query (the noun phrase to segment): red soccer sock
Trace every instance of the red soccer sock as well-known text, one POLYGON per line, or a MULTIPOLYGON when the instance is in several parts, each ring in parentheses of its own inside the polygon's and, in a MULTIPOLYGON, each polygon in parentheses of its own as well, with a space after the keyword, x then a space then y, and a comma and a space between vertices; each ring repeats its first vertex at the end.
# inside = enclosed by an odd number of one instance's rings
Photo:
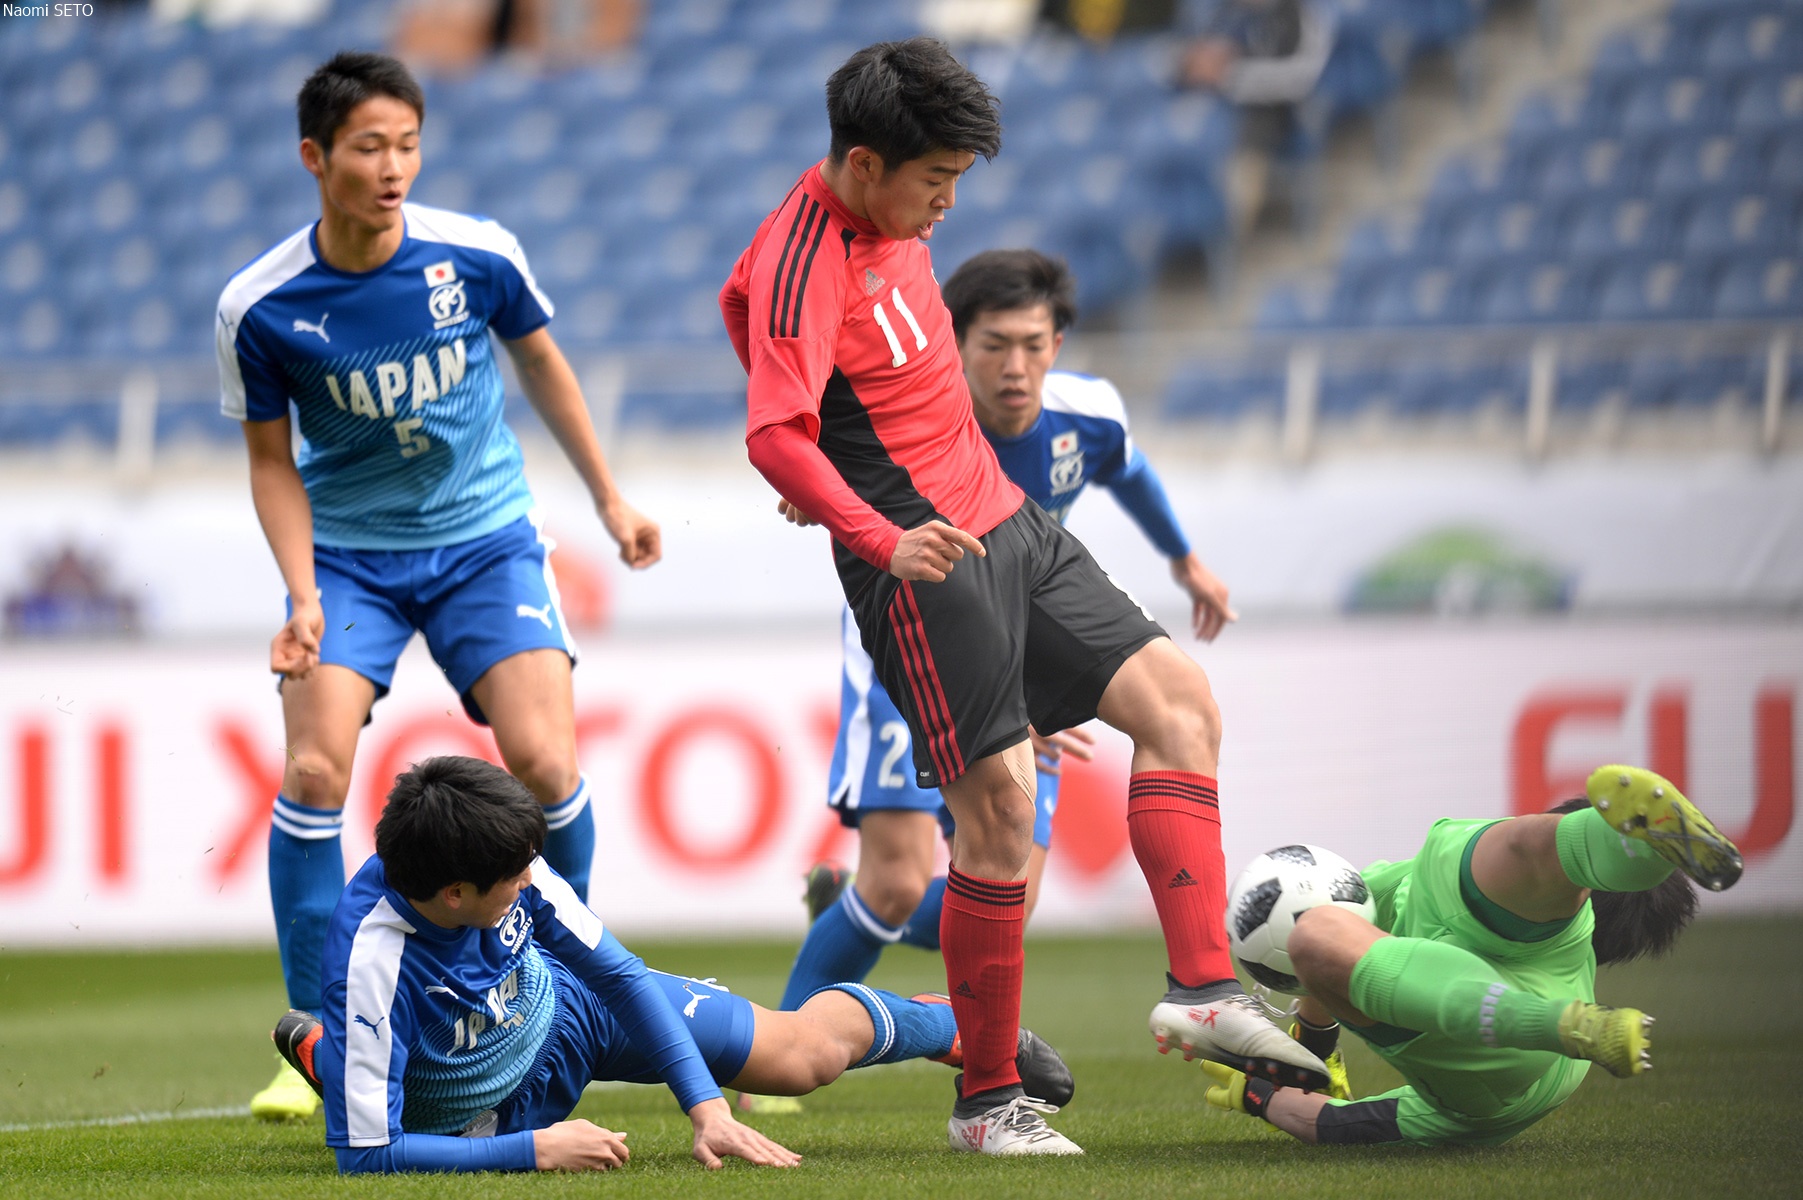
POLYGON ((1171 973, 1179 984, 1190 987, 1235 977, 1225 931, 1226 882, 1215 779, 1200 774, 1175 771, 1138 772, 1130 777, 1127 819, 1131 846, 1150 887, 1166 943, 1171 973))
POLYGON ((1016 1059, 1024 962, 1025 882, 1002 882, 966 876, 954 867, 948 872, 940 929, 950 997, 963 1051, 963 1096, 1020 1083, 1016 1059))

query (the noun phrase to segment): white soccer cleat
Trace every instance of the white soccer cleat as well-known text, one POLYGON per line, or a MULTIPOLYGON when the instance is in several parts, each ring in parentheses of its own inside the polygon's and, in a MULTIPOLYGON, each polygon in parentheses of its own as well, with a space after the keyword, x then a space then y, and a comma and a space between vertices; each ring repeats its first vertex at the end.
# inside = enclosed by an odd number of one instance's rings
POLYGON ((1168 999, 1155 1006, 1148 1022, 1161 1054, 1179 1050, 1187 1062, 1199 1058, 1228 1065, 1252 1078, 1312 1091, 1326 1091, 1332 1086, 1327 1065, 1270 1022, 1259 1002, 1241 991, 1209 1001, 1185 1002, 1168 999))
POLYGON ((953 1116, 947 1125, 952 1149, 998 1156, 1083 1155, 1083 1149, 1047 1124, 1043 1116, 1058 1112, 1057 1106, 1020 1096, 968 1119, 953 1116))

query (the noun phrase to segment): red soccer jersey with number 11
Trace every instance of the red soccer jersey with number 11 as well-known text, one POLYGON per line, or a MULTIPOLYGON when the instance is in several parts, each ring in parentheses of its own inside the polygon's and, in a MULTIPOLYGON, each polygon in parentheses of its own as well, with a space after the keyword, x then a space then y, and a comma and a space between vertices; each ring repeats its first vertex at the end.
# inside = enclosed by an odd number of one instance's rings
POLYGON ((721 303, 729 334, 749 375, 747 435, 799 419, 855 496, 897 528, 881 539, 849 533, 868 512, 808 513, 836 533, 841 570, 855 566, 848 551, 885 570, 898 532, 937 518, 980 538, 1015 513, 1025 496, 1006 476, 976 422, 951 323, 923 241, 890 239, 850 212, 824 181, 817 166, 807 171, 779 208, 763 222, 722 291, 721 303))

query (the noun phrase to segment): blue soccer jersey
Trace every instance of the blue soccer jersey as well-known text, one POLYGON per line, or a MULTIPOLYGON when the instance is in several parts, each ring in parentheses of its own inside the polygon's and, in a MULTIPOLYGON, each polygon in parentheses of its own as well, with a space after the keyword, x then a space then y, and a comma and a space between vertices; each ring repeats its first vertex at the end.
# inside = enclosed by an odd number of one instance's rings
POLYGON ((461 1131, 478 1132, 539 1061, 560 1005, 556 977, 584 986, 604 1005, 658 1077, 667 1082, 684 1110, 721 1095, 691 1033, 643 962, 624 948, 541 857, 532 863, 532 881, 496 927, 445 929, 423 918, 387 881, 380 859, 372 856, 349 882, 332 918, 323 956, 323 1036, 315 1052, 316 1070, 325 1090, 326 1144, 350 1153, 391 1148, 400 1161, 440 1169, 531 1169, 535 1162, 530 1129, 483 1138, 452 1138, 461 1131))
POLYGON ((1075 373, 1055 371, 1047 373, 1042 390, 1042 411, 1032 427, 1015 437, 1002 437, 984 431, 1006 474, 1037 504, 1062 525, 1066 520, 1073 504, 1088 484, 1096 482, 1109 490, 1157 548, 1168 558, 1185 557, 1191 549, 1170 505, 1163 484, 1130 435, 1125 405, 1117 389, 1108 381, 1075 373))
POLYGON ((317 544, 356 549, 409 550, 449 545, 485 535, 521 517, 531 506, 519 445, 502 419, 503 385, 486 331, 517 340, 548 323, 553 306, 537 286, 516 238, 492 221, 408 203, 402 245, 386 264, 365 274, 339 271, 321 260, 313 226, 295 233, 234 275, 222 293, 215 330, 225 416, 264 422, 286 418, 292 404, 304 439, 298 465, 313 511, 317 544))

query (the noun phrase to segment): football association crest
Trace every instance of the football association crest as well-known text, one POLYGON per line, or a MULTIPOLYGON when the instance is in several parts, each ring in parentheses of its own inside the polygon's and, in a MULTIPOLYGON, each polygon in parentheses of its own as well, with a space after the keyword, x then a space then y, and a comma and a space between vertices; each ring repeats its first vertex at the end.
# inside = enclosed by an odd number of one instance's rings
POLYGON ((428 301, 429 311, 435 322, 434 329, 442 329, 469 319, 463 281, 458 279, 453 261, 446 260, 424 268, 424 276, 431 290, 428 301))
POLYGON ((1053 459, 1050 471, 1050 484, 1054 495, 1071 492, 1083 485, 1084 459, 1077 431, 1069 430, 1055 436, 1051 443, 1053 459))

